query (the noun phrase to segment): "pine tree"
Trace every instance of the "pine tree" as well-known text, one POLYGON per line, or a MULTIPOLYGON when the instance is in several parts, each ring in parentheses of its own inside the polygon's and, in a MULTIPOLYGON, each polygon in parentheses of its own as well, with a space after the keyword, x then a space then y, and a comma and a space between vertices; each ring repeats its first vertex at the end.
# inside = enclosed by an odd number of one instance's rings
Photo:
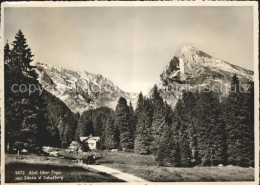
POLYGON ((144 106, 144 98, 142 94, 142 93, 141 91, 138 97, 137 104, 135 112, 136 117, 140 117, 141 113, 142 113, 144 106))
POLYGON ((156 156, 156 160, 160 166, 169 166, 180 167, 181 165, 181 153, 179 144, 177 141, 176 133, 174 133, 171 127, 172 126, 167 126, 167 129, 165 130, 161 140, 160 139, 160 144, 158 148, 158 151, 156 156))
POLYGON ((118 148, 119 140, 119 134, 117 129, 115 125, 115 121, 114 119, 110 117, 107 121, 105 125, 104 135, 103 133, 102 137, 104 137, 100 140, 102 140, 102 144, 104 149, 114 149, 118 148))
POLYGON ((165 124, 166 119, 166 115, 165 108, 163 100, 159 94, 158 89, 157 91, 157 87, 155 84, 153 91, 152 98, 153 106, 153 110, 152 127, 151 125, 153 140, 151 145, 151 149, 154 154, 156 154, 161 138, 166 127, 166 122, 165 124))
POLYGON ((189 140, 187 131, 184 131, 180 130, 178 134, 178 143, 180 150, 180 166, 185 167, 191 167, 192 165, 192 152, 190 146, 190 142, 189 140))
MULTIPOLYGON (((228 164, 243 166, 253 166, 254 160, 254 119, 253 117, 254 113, 253 109, 254 101, 254 95, 253 86, 251 86, 252 92, 249 94, 239 91, 231 91, 225 103, 223 103, 224 107, 224 111, 223 115, 226 126, 227 144, 227 160, 228 164)), ((235 75, 234 75, 231 82, 231 85, 236 84, 240 85, 235 75)))
POLYGON ((159 95, 158 89, 156 85, 154 85, 153 90, 151 97, 152 101, 154 102, 154 101, 159 99, 160 97, 160 93, 159 95))
POLYGON ((167 126, 169 126, 173 124, 173 110, 171 106, 165 101, 164 103, 165 111, 165 122, 167 126))
POLYGON ((122 97, 120 97, 118 101, 118 103, 116 107, 116 121, 117 127, 119 131, 120 135, 120 148, 124 149, 122 150, 133 149, 133 140, 131 130, 130 118, 129 109, 126 99, 122 97))
POLYGON ((225 161, 225 145, 224 128, 224 124, 221 119, 221 112, 218 94, 211 91, 209 92, 202 92, 200 95, 200 100, 198 109, 200 113, 198 116, 199 120, 198 131, 198 145, 199 155, 202 165, 211 165, 209 166, 221 164, 225 161))
POLYGON ((245 138, 247 138, 248 139, 246 143, 246 144, 248 147, 249 148, 245 147, 245 149, 246 155, 248 160, 248 164, 246 165, 249 165, 253 167, 256 164, 254 164, 255 159, 254 157, 255 149, 254 144, 255 146, 254 128, 255 119, 254 118, 254 103, 255 105, 254 98, 254 82, 249 82, 250 87, 249 89, 250 93, 244 95, 248 98, 246 98, 246 104, 248 109, 247 113, 248 127, 245 128, 247 128, 247 132, 245 138))
POLYGON ((24 36, 21 30, 19 30, 15 37, 15 39, 12 44, 12 49, 8 48, 8 43, 5 48, 5 88, 6 90, 5 95, 6 108, 5 106, 6 114, 6 132, 9 136, 6 137, 7 140, 6 143, 10 149, 16 149, 19 151, 24 148, 29 150, 31 152, 38 152, 41 148, 42 142, 41 133, 40 129, 44 128, 39 124, 45 124, 47 121, 45 116, 46 114, 46 107, 43 102, 42 97, 39 96, 39 92, 37 89, 34 93, 30 94, 27 89, 23 89, 25 93, 14 93, 11 88, 14 83, 19 85, 23 84, 29 87, 29 84, 33 84, 38 87, 41 87, 37 79, 37 75, 34 68, 31 64, 33 56, 24 36))
POLYGON ((173 118, 173 123, 175 126, 174 128, 177 135, 178 144, 180 149, 181 155, 180 165, 183 166, 190 166, 195 164, 199 162, 197 155, 198 151, 197 150, 197 126, 198 122, 197 117, 197 110, 196 105, 197 105, 196 101, 197 101, 196 93, 188 92, 183 91, 183 98, 179 100, 174 111, 173 118))
POLYGON ((94 133, 93 123, 92 116, 92 111, 88 111, 86 112, 85 112, 80 116, 76 132, 75 139, 75 140, 79 140, 80 137, 84 137, 89 136, 89 135, 94 133))
POLYGON ((133 107, 131 102, 130 100, 129 107, 129 118, 130 116, 129 120, 130 118, 131 132, 131 136, 134 142, 135 135, 136 125, 136 118, 133 107))
POLYGON ((142 153, 146 154, 146 150, 143 151, 142 148, 143 145, 144 147, 144 141, 142 139, 142 130, 144 129, 143 127, 142 118, 142 114, 144 110, 144 98, 141 92, 138 97, 137 104, 135 112, 136 120, 135 141, 134 139, 134 149, 136 153, 142 153))
POLYGON ((4 71, 4 75, 5 79, 4 83, 5 87, 5 92, 4 90, 5 96, 5 152, 10 151, 10 148, 12 148, 14 144, 16 136, 18 135, 19 131, 19 120, 20 114, 18 109, 20 100, 18 96, 12 92, 11 88, 14 83, 15 85, 15 81, 14 78, 11 78, 12 74, 11 70, 7 64, 8 62, 7 58, 5 58, 4 71))
POLYGON ((8 42, 7 42, 4 48, 4 60, 6 64, 8 64, 10 59, 10 47, 8 42))
POLYGON ((135 112, 134 112, 136 120, 135 131, 135 136, 136 134, 138 131, 138 130, 142 124, 141 120, 143 109, 144 111, 144 98, 142 94, 141 92, 138 97, 136 108, 135 112))
POLYGON ((152 136, 151 127, 153 111, 153 108, 151 100, 142 98, 144 97, 140 93, 139 97, 136 110, 135 110, 137 118, 137 123, 135 135, 134 149, 136 153, 141 154, 149 154, 151 153, 150 144, 151 146, 152 136))
POLYGON ((36 68, 30 64, 33 60, 33 56, 34 56, 31 51, 31 50, 28 45, 25 37, 21 30, 20 29, 16 35, 15 34, 15 39, 12 44, 12 48, 13 47, 10 54, 11 55, 9 65, 10 67, 13 71, 22 73, 25 75, 35 79, 37 78, 37 75, 35 71, 32 69, 36 68))

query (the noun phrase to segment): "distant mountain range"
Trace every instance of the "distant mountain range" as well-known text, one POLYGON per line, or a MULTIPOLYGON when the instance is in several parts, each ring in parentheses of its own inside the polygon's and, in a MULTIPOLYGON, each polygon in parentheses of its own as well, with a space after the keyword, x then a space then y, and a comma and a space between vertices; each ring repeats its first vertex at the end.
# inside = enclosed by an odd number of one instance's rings
MULTIPOLYGON (((253 71, 247 70, 219 59, 213 57, 191 46, 184 46, 179 54, 174 55, 169 64, 159 77, 159 81, 155 84, 158 88, 162 97, 171 105, 174 106, 179 98, 181 97, 183 89, 198 90, 198 88, 213 88, 220 91, 224 96, 228 92, 224 89, 230 84, 231 77, 236 73, 241 83, 247 83, 253 80, 253 71)), ((86 110, 104 106, 114 109, 118 100, 121 96, 132 102, 135 106, 138 95, 134 93, 125 92, 115 85, 108 79, 102 76, 102 75, 85 72, 74 71, 48 65, 41 63, 37 63, 36 66, 37 66, 36 70, 39 75, 39 80, 45 89, 57 97, 65 103, 72 112, 77 113, 77 112, 81 113, 86 110)))
POLYGON ((114 109, 116 105, 119 98, 123 97, 130 101, 134 104, 137 98, 137 94, 133 93, 129 93, 122 90, 118 87, 113 84, 110 80, 98 74, 94 74, 86 72, 73 71, 58 67, 56 67, 41 63, 37 63, 36 66, 37 66, 36 70, 39 75, 39 81, 45 89, 57 97, 65 103, 72 112, 77 113, 81 113, 86 110, 100 107, 102 106, 106 106, 114 109))

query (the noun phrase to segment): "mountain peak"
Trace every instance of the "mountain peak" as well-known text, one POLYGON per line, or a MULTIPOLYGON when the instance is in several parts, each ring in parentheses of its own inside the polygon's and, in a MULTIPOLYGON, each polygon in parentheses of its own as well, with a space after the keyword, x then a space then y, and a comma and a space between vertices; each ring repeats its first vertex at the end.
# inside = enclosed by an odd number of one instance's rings
POLYGON ((190 53, 198 50, 194 47, 190 45, 185 45, 187 46, 183 46, 181 50, 181 54, 190 53))
POLYGON ((234 65, 222 60, 218 59, 207 54, 200 50, 198 50, 192 46, 188 45, 182 47, 180 54, 175 54, 173 58, 170 60, 169 64, 160 76, 160 80, 157 84, 161 92, 161 95, 169 104, 174 105, 181 96, 182 94, 182 90, 188 88, 196 91, 199 88, 207 87, 207 86, 220 88, 219 91, 224 95, 229 91, 221 90, 223 86, 227 87, 230 83, 230 81, 233 75, 236 74, 242 84, 253 80, 253 71, 247 70, 238 66, 234 65))

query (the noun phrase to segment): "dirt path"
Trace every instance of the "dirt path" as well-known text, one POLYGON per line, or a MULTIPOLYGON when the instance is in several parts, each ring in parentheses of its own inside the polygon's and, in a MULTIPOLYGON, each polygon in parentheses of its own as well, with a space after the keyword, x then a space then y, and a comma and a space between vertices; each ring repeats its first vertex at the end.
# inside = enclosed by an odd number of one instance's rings
POLYGON ((81 164, 80 166, 84 168, 90 168, 98 171, 103 172, 118 178, 119 179, 123 180, 127 182, 150 182, 146 180, 131 174, 125 173, 115 169, 101 165, 91 165, 81 164))

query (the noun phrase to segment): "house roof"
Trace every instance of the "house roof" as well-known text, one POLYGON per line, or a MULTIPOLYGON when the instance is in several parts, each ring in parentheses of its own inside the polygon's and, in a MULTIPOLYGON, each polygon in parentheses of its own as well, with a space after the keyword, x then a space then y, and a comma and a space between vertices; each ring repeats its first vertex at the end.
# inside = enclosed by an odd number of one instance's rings
POLYGON ((98 136, 92 136, 94 137, 90 136, 84 136, 79 138, 81 139, 79 140, 92 140, 99 141, 100 139, 100 137, 98 136))

